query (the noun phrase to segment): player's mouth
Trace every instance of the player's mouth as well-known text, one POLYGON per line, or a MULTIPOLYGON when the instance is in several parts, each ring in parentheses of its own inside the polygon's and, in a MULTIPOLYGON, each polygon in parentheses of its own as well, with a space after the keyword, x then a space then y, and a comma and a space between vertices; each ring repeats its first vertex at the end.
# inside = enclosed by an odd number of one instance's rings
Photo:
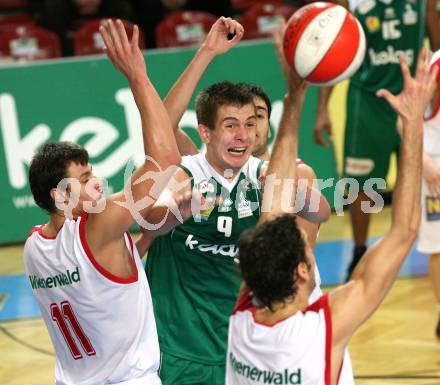
POLYGON ((229 148, 228 151, 230 154, 237 155, 242 155, 246 152, 247 148, 248 147, 231 147, 233 148, 229 148))

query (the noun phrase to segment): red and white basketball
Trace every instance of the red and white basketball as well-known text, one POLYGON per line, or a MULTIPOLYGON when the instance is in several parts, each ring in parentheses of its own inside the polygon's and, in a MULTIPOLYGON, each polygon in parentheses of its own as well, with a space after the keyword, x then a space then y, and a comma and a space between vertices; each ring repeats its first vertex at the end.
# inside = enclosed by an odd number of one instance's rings
POLYGON ((364 59, 366 47, 365 35, 361 25, 355 17, 342 6, 324 2, 316 2, 301 8, 292 15, 287 24, 284 36, 284 54, 289 65, 300 77, 311 83, 322 85, 331 85, 348 78, 356 72, 364 59))

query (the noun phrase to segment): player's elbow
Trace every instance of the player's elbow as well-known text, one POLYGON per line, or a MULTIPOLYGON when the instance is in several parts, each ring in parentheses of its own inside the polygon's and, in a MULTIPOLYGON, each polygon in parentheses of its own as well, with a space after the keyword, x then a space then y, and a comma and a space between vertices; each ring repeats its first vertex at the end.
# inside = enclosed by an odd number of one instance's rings
POLYGON ((417 238, 418 232, 418 225, 416 226, 410 222, 410 223, 403 225, 405 226, 401 226, 395 227, 392 231, 393 235, 396 240, 396 244, 410 248, 417 238))

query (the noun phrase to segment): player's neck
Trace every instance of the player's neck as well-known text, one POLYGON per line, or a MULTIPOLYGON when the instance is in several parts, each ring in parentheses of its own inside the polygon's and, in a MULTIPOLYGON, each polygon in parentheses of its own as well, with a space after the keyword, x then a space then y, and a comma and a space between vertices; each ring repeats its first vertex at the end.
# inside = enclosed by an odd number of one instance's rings
POLYGON ((205 153, 205 158, 212 169, 227 180, 230 181, 234 180, 239 173, 241 169, 242 168, 223 168, 222 165, 218 164, 213 158, 209 152, 205 153))
POLYGON ((281 321, 290 317, 297 312, 305 309, 308 305, 308 296, 305 296, 298 292, 294 299, 287 302, 274 304, 272 307, 273 311, 267 308, 262 308, 256 311, 256 321, 266 324, 271 325, 281 321))
POLYGON ((66 218, 62 215, 58 213, 54 213, 50 215, 49 221, 44 227, 42 230, 43 234, 48 237, 55 238, 58 233, 64 224, 66 218))

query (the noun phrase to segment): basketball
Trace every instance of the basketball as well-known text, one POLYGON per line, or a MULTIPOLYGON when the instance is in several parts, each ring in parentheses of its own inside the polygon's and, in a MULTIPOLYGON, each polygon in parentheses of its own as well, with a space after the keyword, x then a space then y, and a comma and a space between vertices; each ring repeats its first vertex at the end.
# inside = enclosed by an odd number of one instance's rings
POLYGON ((289 65, 300 77, 311 83, 319 85, 332 85, 350 77, 356 72, 364 59, 366 47, 365 35, 361 25, 351 13, 341 6, 324 2, 316 2, 301 8, 293 14, 287 23, 283 41, 284 54, 289 65))

